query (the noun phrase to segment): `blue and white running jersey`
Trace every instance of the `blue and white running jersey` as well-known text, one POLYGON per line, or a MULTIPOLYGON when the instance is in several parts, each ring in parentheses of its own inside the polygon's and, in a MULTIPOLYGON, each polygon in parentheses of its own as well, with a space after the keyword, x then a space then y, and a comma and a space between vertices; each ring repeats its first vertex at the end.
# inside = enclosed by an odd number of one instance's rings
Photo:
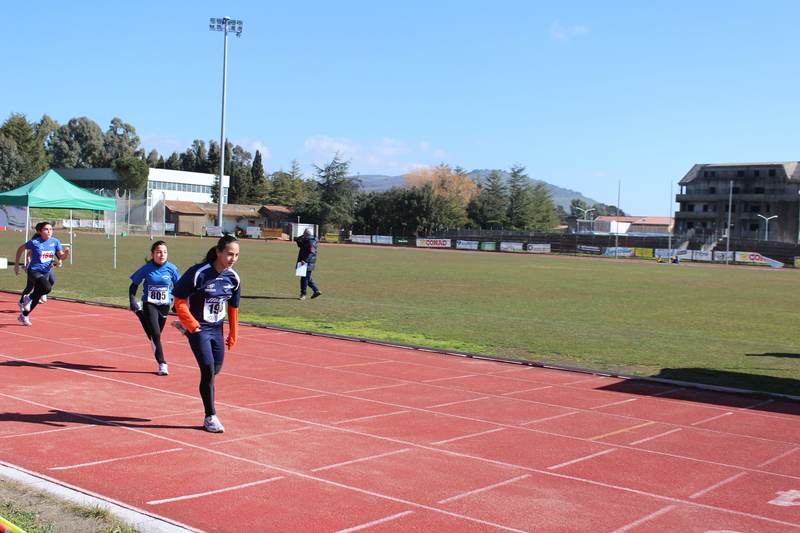
POLYGON ((47 273, 52 269, 52 263, 56 256, 56 252, 62 252, 63 248, 59 240, 52 237, 47 240, 43 240, 41 236, 37 236, 25 243, 25 248, 31 250, 30 259, 28 266, 28 270, 37 271, 47 273))
POLYGON ((211 263, 200 263, 189 268, 174 286, 173 293, 176 298, 187 299, 191 314, 202 325, 220 325, 225 318, 227 305, 238 309, 240 298, 240 279, 237 272, 231 268, 218 273, 211 263))
POLYGON ((130 277, 131 281, 137 286, 144 281, 142 297, 142 301, 157 305, 170 305, 172 302, 172 287, 176 284, 180 277, 179 271, 175 265, 167 261, 162 265, 155 265, 153 261, 149 261, 130 277))

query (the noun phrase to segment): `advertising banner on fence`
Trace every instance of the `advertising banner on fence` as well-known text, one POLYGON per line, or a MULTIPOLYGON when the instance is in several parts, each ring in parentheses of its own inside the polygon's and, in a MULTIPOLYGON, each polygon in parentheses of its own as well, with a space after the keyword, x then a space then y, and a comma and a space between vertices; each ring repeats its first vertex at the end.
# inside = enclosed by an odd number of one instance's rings
POLYGON ((372 238, 372 242, 376 244, 388 244, 390 245, 394 242, 392 242, 392 237, 390 236, 373 235, 372 238))
POLYGON ((772 267, 777 268, 783 268, 784 263, 765 257, 757 253, 735 251, 735 261, 737 262, 752 263, 767 264, 772 267))
POLYGON ((647 258, 651 258, 654 257, 653 250, 654 249, 648 248, 634 248, 634 253, 635 257, 647 258))
POLYGON ((427 247, 450 248, 451 246, 451 239, 416 239, 416 247, 427 247))
POLYGON ((4 227, 9 229, 22 230, 26 230, 27 216, 27 207, 15 206, 0 206, 0 227, 4 227))
POLYGON ((670 258, 675 255, 676 255, 677 250, 673 249, 655 249, 654 252, 655 257, 666 258, 670 258))
POLYGON ((323 236, 323 240, 326 242, 338 242, 339 238, 339 234, 334 232, 329 232, 331 233, 325 233, 323 236))
POLYGON ((256 226, 248 226, 246 229, 246 235, 250 237, 252 237, 259 236, 261 232, 261 228, 256 226))
POLYGON ((713 251, 693 250, 692 253, 691 259, 695 261, 713 261, 713 251))
POLYGON ((596 254, 600 254, 603 252, 602 251, 601 247, 596 246, 584 245, 578 245, 577 248, 578 251, 583 253, 596 254))
POLYGON ((369 244, 371 243, 371 236, 367 235, 352 235, 350 240, 354 243, 369 244))
POLYGON ((496 243, 494 242, 481 242, 480 246, 480 250, 485 251, 494 251, 498 248, 496 248, 496 243))
POLYGON ((519 252, 523 251, 523 243, 501 242, 500 245, 500 250, 508 252, 519 252))
POLYGON ((718 261, 722 262, 727 261, 734 261, 734 252, 720 251, 714 251, 713 255, 714 261, 718 261))
POLYGON ((527 244, 527 251, 531 253, 550 253, 551 249, 551 244, 527 244))
POLYGON ((634 257, 634 249, 626 247, 607 247, 603 249, 603 255, 607 256, 624 257, 634 257))
POLYGON ((282 230, 278 228, 264 228, 261 232, 262 237, 266 238, 270 238, 279 239, 282 237, 282 230))
POLYGON ((467 241, 457 240, 456 244, 456 248, 461 249, 478 250, 479 242, 477 241, 467 241))

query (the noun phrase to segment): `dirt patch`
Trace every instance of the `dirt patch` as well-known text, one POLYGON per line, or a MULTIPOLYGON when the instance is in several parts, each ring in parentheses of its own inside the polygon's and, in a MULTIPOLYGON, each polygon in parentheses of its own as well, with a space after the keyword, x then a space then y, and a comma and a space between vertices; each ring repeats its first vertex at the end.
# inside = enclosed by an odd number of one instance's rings
POLYGON ((11 480, 0 478, 0 516, 4 516, 3 512, 10 507, 17 512, 36 513, 38 520, 39 531, 50 531, 56 533, 106 533, 128 531, 134 531, 129 529, 120 529, 116 524, 111 524, 105 519, 94 516, 87 516, 70 504, 60 501, 38 491, 31 489, 11 480))

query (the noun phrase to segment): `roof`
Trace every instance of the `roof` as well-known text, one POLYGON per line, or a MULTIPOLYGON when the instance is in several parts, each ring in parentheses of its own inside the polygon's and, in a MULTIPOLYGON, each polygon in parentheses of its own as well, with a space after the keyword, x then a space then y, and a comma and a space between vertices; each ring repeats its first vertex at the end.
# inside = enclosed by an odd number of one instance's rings
POLYGON ((796 161, 790 161, 788 162, 743 163, 715 164, 695 164, 679 183, 679 185, 687 185, 697 178, 701 176, 701 171, 719 169, 726 169, 734 167, 752 167, 761 166, 759 167, 779 166, 783 167, 789 182, 796 183, 800 183, 800 162, 796 161))
POLYGON ((261 209, 267 210, 280 218, 284 219, 288 219, 293 214, 293 210, 289 207, 272 205, 264 205, 261 209))
POLYGON ((631 216, 622 216, 618 217, 608 215, 610 216, 600 216, 595 219, 597 221, 617 221, 641 225, 659 225, 668 226, 673 224, 673 217, 663 217, 647 216, 643 217, 631 216))
POLYGON ((44 208, 81 209, 116 211, 116 200, 92 193, 73 184, 66 180, 54 170, 49 170, 34 180, 22 186, 12 190, 0 193, 0 205, 37 207, 44 208))
POLYGON ((204 215, 205 211, 199 207, 195 202, 185 201, 165 200, 165 207, 173 213, 187 214, 204 215))

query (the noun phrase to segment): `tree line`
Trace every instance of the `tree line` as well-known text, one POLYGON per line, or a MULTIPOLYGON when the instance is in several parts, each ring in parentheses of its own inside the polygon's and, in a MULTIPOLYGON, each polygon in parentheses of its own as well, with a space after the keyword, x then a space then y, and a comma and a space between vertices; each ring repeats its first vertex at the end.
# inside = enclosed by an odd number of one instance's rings
MULTIPOLYGON (((288 207, 303 220, 316 223, 329 230, 380 231, 397 234, 420 235, 429 230, 449 228, 470 228, 522 230, 545 232, 555 229, 568 214, 561 206, 555 206, 544 182, 529 179, 522 164, 511 165, 507 178, 494 170, 485 178, 475 179, 461 167, 442 164, 414 169, 404 176, 404 186, 377 192, 364 193, 360 179, 350 175, 350 161, 337 152, 330 162, 321 166, 313 165, 313 172, 308 177, 293 160, 288 170, 281 169, 271 173, 265 171, 260 150, 254 155, 239 146, 225 141, 225 173, 230 176, 228 204, 275 205, 288 207)), ((93 121, 85 117, 74 118, 62 126, 46 115, 38 122, 29 122, 25 114, 14 113, 0 127, 0 192, 18 187, 36 178, 50 168, 111 168, 126 188, 144 193, 150 167, 210 174, 218 173, 221 152, 219 142, 196 140, 182 153, 174 152, 166 158, 155 150, 145 151, 134 127, 115 117, 105 132, 93 121)), ((616 213, 616 207, 594 204, 595 215, 616 213)), ((569 214, 580 217, 580 208, 589 209, 582 200, 574 200, 569 214)), ((212 188, 213 201, 217 202, 218 186, 212 188)))

